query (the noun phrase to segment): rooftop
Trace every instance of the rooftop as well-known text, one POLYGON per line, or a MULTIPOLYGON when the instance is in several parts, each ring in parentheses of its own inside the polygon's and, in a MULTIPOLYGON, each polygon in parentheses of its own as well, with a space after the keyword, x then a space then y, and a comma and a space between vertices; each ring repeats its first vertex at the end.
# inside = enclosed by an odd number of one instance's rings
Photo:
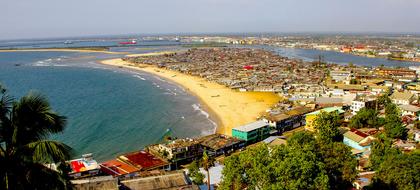
POLYGON ((346 112, 341 108, 343 107, 326 107, 328 108, 323 108, 323 109, 312 112, 307 114, 308 115, 317 115, 321 113, 321 112, 325 112, 329 113, 334 111, 338 111, 338 113, 341 113, 339 114, 346 112))
POLYGON ((194 190, 198 189, 198 187, 194 185, 190 185, 186 176, 183 172, 175 172, 171 173, 162 175, 145 177, 138 178, 126 180, 121 181, 122 184, 130 189, 154 190, 163 189, 172 190, 183 189, 187 190, 189 189, 194 190))
POLYGON ((134 152, 119 156, 118 159, 121 161, 134 166, 142 170, 154 169, 155 168, 163 166, 167 164, 166 162, 145 151, 140 151, 138 152, 134 152))
POLYGON ((364 139, 370 135, 368 135, 356 129, 351 129, 351 130, 346 132, 345 134, 344 132, 344 137, 348 137, 347 138, 358 143, 364 139))
POLYGON ((244 132, 248 132, 261 128, 265 126, 268 126, 268 123, 264 122, 266 121, 260 120, 258 121, 257 121, 241 126, 234 128, 232 129, 244 132))
POLYGON ((210 135, 199 138, 198 140, 202 145, 210 148, 214 150, 216 150, 220 149, 224 147, 230 146, 237 143, 241 142, 242 141, 238 139, 233 137, 229 137, 224 135, 218 134, 212 134, 214 135, 210 135))
POLYGON ((415 96, 409 92, 397 92, 399 91, 395 92, 389 97, 392 99, 404 100, 408 100, 413 96, 415 96))
POLYGON ((116 176, 123 175, 139 171, 139 168, 137 168, 131 165, 125 163, 118 160, 110 160, 100 164, 101 168, 102 171, 110 175, 116 176))
POLYGON ((420 111, 420 107, 412 105, 399 105, 399 107, 401 110, 413 112, 418 112, 420 111))

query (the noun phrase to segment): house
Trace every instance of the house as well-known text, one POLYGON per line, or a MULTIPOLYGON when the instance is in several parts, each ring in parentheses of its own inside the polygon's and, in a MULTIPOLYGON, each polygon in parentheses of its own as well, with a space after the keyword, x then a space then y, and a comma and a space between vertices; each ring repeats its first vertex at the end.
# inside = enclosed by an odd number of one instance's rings
POLYGON ((231 137, 219 134, 211 134, 213 135, 209 135, 201 137, 200 138, 196 140, 199 141, 201 145, 207 152, 210 156, 216 156, 229 154, 234 151, 242 148, 246 145, 245 141, 242 140, 234 137, 231 137))
POLYGON ((394 147, 403 151, 409 152, 412 151, 416 149, 416 145, 417 144, 406 141, 400 140, 398 140, 393 143, 393 147, 394 147))
POLYGON ((344 115, 345 111, 341 108, 343 107, 329 107, 327 108, 326 108, 309 113, 305 115, 305 120, 306 124, 305 126, 305 130, 314 131, 314 129, 313 122, 320 113, 325 112, 329 113, 332 112, 336 112, 338 113, 340 117, 344 118, 344 115))
POLYGON ((370 145, 374 138, 371 136, 367 134, 356 129, 352 129, 348 131, 342 136, 344 136, 343 143, 355 149, 362 151, 370 150, 370 145))
POLYGON ((357 96, 355 100, 353 100, 350 109, 352 110, 352 114, 355 115, 360 109, 365 108, 365 107, 369 109, 373 109, 375 108, 377 104, 376 103, 376 97, 368 96, 357 96))
POLYGON ((120 161, 135 167, 139 169, 138 170, 142 171, 146 171, 158 169, 167 169, 169 164, 165 161, 147 152, 142 150, 143 151, 139 151, 128 153, 120 156, 119 155, 117 159, 120 161))
POLYGON ((263 140, 264 143, 269 145, 272 146, 282 145, 286 145, 287 143, 286 137, 282 136, 271 136, 263 140))
POLYGON ((342 81, 351 79, 352 74, 351 71, 344 71, 332 70, 331 72, 330 70, 330 75, 331 79, 335 81, 336 82, 342 82, 342 81))
POLYGON ((365 188, 363 187, 369 186, 372 182, 372 180, 375 174, 375 172, 362 172, 364 173, 359 173, 357 178, 353 183, 354 188, 358 190, 361 190, 365 188))
POLYGON ((264 117, 264 121, 268 122, 271 127, 275 128, 276 132, 279 133, 292 129, 303 126, 306 124, 305 118, 305 114, 311 111, 312 109, 305 107, 298 107, 283 113, 276 114, 270 115, 265 118, 264 117))
POLYGON ((397 92, 399 91, 395 92, 390 96, 390 98, 392 101, 394 103, 398 105, 408 105, 412 103, 415 99, 415 96, 409 92, 397 92))
POLYGON ((415 131, 414 134, 414 141, 419 142, 420 142, 420 131, 415 131))
POLYGON ((400 108, 401 112, 401 114, 402 116, 409 115, 418 117, 420 112, 420 107, 412 105, 399 105, 398 107, 400 108))
POLYGON ((247 142, 247 144, 250 144, 261 141, 269 136, 270 131, 270 127, 268 123, 262 120, 260 120, 241 126, 232 129, 232 136, 243 140, 247 142))
POLYGON ((115 160, 110 160, 100 164, 101 170, 101 172, 106 174, 111 175, 115 177, 123 176, 124 177, 132 177, 137 176, 137 172, 141 171, 140 170, 140 169, 136 167, 121 161, 114 159, 115 160))
POLYGON ((159 157, 163 158, 171 163, 171 169, 173 164, 176 169, 179 164, 187 163, 191 161, 202 157, 203 151, 199 141, 188 138, 184 139, 179 139, 163 144, 152 145, 147 147, 147 149, 150 153, 159 157))
POLYGON ((100 167, 96 160, 93 159, 93 155, 90 153, 91 154, 86 154, 82 155, 82 158, 72 160, 68 162, 70 166, 71 171, 69 172, 69 176, 72 178, 76 178, 89 177, 97 175, 99 173, 100 167))

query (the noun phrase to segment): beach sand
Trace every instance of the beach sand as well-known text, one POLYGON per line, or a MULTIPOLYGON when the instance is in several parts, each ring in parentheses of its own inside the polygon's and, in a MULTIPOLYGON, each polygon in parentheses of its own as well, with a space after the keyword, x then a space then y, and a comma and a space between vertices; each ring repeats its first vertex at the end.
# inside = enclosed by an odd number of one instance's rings
POLYGON ((98 53, 115 54, 126 54, 126 52, 116 52, 97 50, 81 49, 77 49, 55 48, 42 48, 38 49, 13 49, 1 50, 0 48, 0 52, 77 52, 94 53, 98 53))
POLYGON ((177 83, 194 95, 198 97, 206 110, 210 111, 211 119, 215 119, 218 126, 216 132, 222 134, 231 136, 231 129, 252 122, 269 108, 280 100, 282 98, 274 93, 262 92, 241 92, 234 90, 232 90, 222 85, 208 81, 202 78, 188 75, 178 72, 147 65, 141 65, 135 66, 120 59, 112 59, 101 61, 101 63, 114 66, 135 69, 143 71, 168 79, 177 83))

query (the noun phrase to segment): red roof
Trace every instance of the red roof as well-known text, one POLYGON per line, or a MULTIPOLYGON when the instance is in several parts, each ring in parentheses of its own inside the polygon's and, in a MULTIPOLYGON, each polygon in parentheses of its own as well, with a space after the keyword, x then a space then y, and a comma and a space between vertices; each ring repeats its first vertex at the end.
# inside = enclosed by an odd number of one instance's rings
POLYGON ((119 158, 131 164, 140 168, 142 169, 140 170, 147 170, 157 168, 163 166, 167 164, 166 162, 162 160, 147 152, 143 151, 139 151, 139 152, 130 153, 120 156, 119 158))
POLYGON ((249 70, 253 69, 253 66, 251 65, 247 65, 242 67, 245 68, 243 69, 249 70))
POLYGON ((352 132, 364 138, 368 137, 369 135, 366 134, 356 129, 351 129, 351 133, 352 132))
POLYGON ((139 171, 139 169, 135 167, 120 161, 116 160, 111 160, 100 164, 101 168, 101 171, 110 175, 116 176, 123 175, 139 171))

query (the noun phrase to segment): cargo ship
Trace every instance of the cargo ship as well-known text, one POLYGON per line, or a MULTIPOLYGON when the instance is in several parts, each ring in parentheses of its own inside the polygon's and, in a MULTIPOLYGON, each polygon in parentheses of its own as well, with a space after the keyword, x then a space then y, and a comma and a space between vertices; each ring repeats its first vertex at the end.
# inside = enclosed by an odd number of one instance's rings
POLYGON ((137 41, 135 40, 130 40, 132 41, 119 42, 119 44, 124 45, 130 45, 137 44, 137 41))

